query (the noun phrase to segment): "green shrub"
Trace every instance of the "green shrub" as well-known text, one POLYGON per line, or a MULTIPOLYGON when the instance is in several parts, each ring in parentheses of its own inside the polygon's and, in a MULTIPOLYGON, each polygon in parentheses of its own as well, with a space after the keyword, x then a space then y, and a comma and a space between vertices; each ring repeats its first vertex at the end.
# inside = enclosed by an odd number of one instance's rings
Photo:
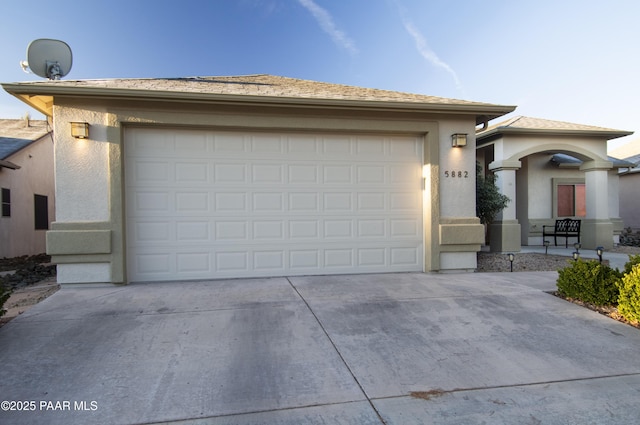
POLYGON ((0 281, 0 317, 2 317, 6 312, 6 311, 3 307, 5 303, 8 299, 12 291, 8 288, 0 281))
POLYGON ((625 265, 624 275, 625 274, 627 274, 631 272, 634 266, 640 264, 640 254, 636 255, 629 255, 629 260, 625 265))
POLYGON ((635 264, 630 271, 623 276, 620 285, 620 291, 618 308, 618 312, 627 320, 631 322, 640 322, 640 264, 635 264))
POLYGON ((614 269, 595 260, 585 261, 578 259, 577 261, 573 261, 571 265, 563 269, 559 270, 559 276, 557 282, 558 291, 562 296, 576 299, 596 305, 614 305, 617 303, 619 294, 618 282, 622 275, 617 269, 614 269))

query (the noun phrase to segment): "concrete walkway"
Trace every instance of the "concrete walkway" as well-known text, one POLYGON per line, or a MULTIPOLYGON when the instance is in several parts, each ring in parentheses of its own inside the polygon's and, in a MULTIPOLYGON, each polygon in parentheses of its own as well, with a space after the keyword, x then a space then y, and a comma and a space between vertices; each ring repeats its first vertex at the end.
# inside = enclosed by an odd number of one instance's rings
POLYGON ((108 285, 64 285, 63 289, 0 329, 0 397, 2 401, 1 424, 296 424, 636 424, 640 415, 640 331, 542 292, 555 287, 556 272, 523 273, 486 273, 447 275, 419 273, 255 279, 202 282, 139 284, 123 287, 108 285))
MULTIPOLYGON (((629 255, 627 254, 616 253, 605 251, 603 254, 603 260, 608 260, 611 267, 623 271, 625 265, 629 260, 629 255)), ((550 245, 547 252, 550 255, 557 255, 566 256, 571 258, 576 250, 571 244, 567 249, 563 246, 556 246, 550 245)), ((522 246, 520 253, 538 253, 545 254, 545 246, 522 246)), ((588 259, 599 259, 595 250, 582 249, 579 249, 580 258, 587 260, 588 259)))

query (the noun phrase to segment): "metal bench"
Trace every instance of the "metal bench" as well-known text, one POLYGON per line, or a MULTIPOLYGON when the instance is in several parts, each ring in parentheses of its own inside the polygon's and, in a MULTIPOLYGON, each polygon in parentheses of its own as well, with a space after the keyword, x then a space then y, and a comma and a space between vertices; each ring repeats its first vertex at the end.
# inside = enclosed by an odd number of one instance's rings
POLYGON ((567 219, 556 220, 554 226, 543 226, 543 242, 546 236, 553 236, 555 246, 557 246, 557 237, 565 237, 565 247, 568 248, 568 241, 569 237, 576 237, 579 244, 580 242, 580 234, 581 220, 566 218, 567 219), (552 229, 554 230, 547 230, 547 228, 552 229))

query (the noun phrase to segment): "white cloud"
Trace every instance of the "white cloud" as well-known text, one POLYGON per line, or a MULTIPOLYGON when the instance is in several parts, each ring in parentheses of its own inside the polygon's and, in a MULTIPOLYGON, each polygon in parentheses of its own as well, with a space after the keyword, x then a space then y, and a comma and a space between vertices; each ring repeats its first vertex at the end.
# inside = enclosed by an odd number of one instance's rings
POLYGON ((434 66, 442 68, 451 75, 455 83, 457 89, 464 94, 464 89, 460 80, 454 69, 445 62, 441 60, 438 56, 429 46, 426 39, 410 20, 403 16, 403 25, 407 32, 411 35, 415 42, 417 50, 422 57, 434 66))
POLYGON ((341 30, 335 24, 332 17, 326 10, 319 6, 312 0, 298 0, 300 4, 312 14, 320 26, 333 40, 336 44, 353 54, 358 52, 354 42, 341 30))

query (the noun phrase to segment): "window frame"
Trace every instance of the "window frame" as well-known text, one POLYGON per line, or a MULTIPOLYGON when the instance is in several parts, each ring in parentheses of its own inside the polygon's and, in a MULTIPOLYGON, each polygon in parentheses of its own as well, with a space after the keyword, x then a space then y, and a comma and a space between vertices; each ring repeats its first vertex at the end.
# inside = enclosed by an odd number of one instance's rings
POLYGON ((11 217, 11 188, 1 188, 0 194, 1 212, 1 217, 11 217))
POLYGON ((34 194, 34 230, 49 230, 48 198, 48 196, 44 195, 34 194))
MULTIPOLYGON (((585 216, 575 216, 576 209, 575 200, 574 198, 574 216, 558 216, 558 186, 562 186, 569 185, 573 186, 578 185, 586 185, 584 178, 574 177, 576 178, 552 178, 552 183, 553 187, 552 194, 552 218, 557 219, 569 217, 573 218, 582 219, 586 218, 586 198, 585 201, 585 216)), ((585 199, 586 197, 586 190, 585 192, 585 199)))

